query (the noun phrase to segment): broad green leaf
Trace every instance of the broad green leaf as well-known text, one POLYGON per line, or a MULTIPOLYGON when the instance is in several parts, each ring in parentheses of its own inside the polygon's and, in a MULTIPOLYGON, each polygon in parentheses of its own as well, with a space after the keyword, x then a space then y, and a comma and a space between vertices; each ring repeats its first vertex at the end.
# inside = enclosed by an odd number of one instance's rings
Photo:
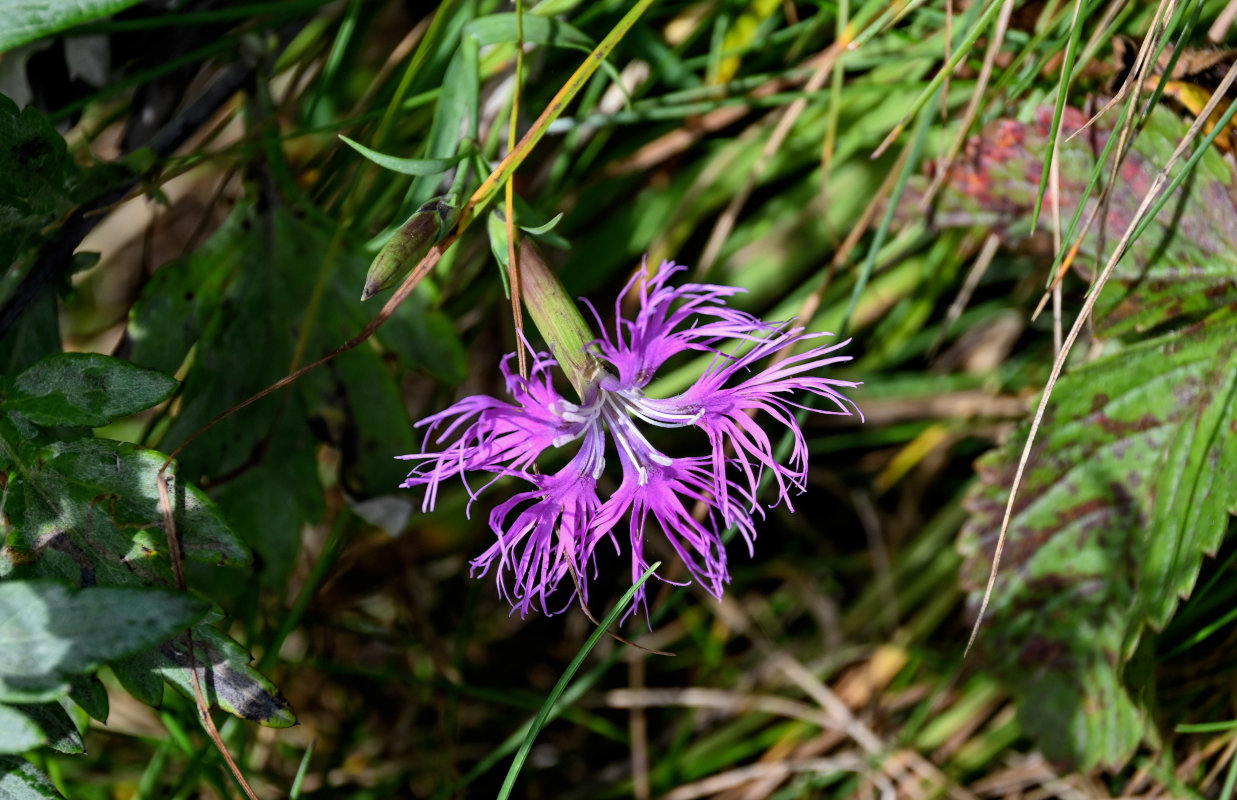
POLYGON ((259 557, 257 577, 262 583, 275 589, 283 586, 301 548, 302 530, 306 524, 320 519, 324 510, 316 460, 316 443, 305 431, 305 407, 299 396, 290 397, 285 412, 268 432, 268 452, 278 454, 277 458, 265 458, 245 472, 244 479, 227 482, 217 490, 215 497, 230 523, 259 557))
MULTIPOLYGON (((0 94, 0 227, 6 231, 0 239, 0 263, 7 271, 21 253, 31 251, 44 240, 44 227, 69 211, 74 203, 71 191, 81 172, 69 154, 64 140, 37 110, 30 108, 19 110, 14 101, 0 94)), ((22 276, 19 271, 9 271, 0 283, 6 297, 15 289, 22 276)), ((0 14, 0 33, 9 14, 0 14)))
MULTIPOLYGON (((217 264, 227 288, 198 312, 205 322, 196 341, 197 351, 191 368, 185 376, 180 407, 160 445, 172 450, 222 412, 282 378, 288 371, 313 288, 313 278, 329 248, 310 226, 283 212, 274 212, 270 221, 250 227, 244 240, 226 251, 228 259, 217 264)), ((230 474, 240 480, 245 468, 268 458, 278 461, 281 456, 264 445, 281 410, 278 398, 274 396, 222 421, 195 441, 181 456, 181 468, 189 479, 200 484, 203 477, 230 474)), ((306 360, 318 357, 318 352, 311 352, 306 360)), ((355 288, 350 301, 355 304, 355 288)))
POLYGON ((464 380, 467 368, 467 352, 449 316, 433 308, 426 296, 428 287, 424 284, 403 303, 397 307, 382 331, 384 339, 397 356, 402 369, 423 370, 447 386, 457 386, 464 380))
MULTIPOLYGON (((425 155, 430 158, 454 158, 472 147, 468 142, 477 142, 480 108, 480 72, 478 46, 475 39, 469 36, 462 36, 442 79, 441 89, 427 139, 425 155)), ((416 208, 431 198, 441 193, 440 178, 420 177, 413 181, 406 200, 409 207, 416 208)))
POLYGON ((82 674, 94 670, 104 662, 137 653, 173 635, 201 617, 207 608, 203 602, 183 593, 154 588, 89 587, 76 592, 59 583, 43 580, 8 580, 0 583, 0 674, 9 686, 58 680, 60 676, 82 674))
POLYGON ((3 13, 0 17, 0 51, 11 49, 19 45, 45 37, 79 24, 112 14, 137 4, 140 0, 75 0, 68 2, 57 0, 8 0, 3 13))
POLYGON ((81 734, 73 721, 57 701, 39 704, 23 705, 13 705, 8 707, 24 715, 36 725, 43 734, 42 744, 62 753, 71 754, 83 754, 85 750, 81 734))
MULTIPOLYGON (((0 300, 9 300, 33 263, 33 255, 41 245, 57 235, 58 227, 54 224, 63 218, 78 204, 92 198, 126 172, 121 166, 102 164, 84 170, 71 156, 64 140, 38 110, 29 107, 20 110, 10 98, 0 94, 0 228, 4 233, 0 240, 0 300)), ((12 16, 7 5, 0 8, 0 34, 12 16)))
POLYGON ((65 696, 71 691, 71 685, 68 680, 55 675, 35 676, 7 676, 0 673, 0 702, 21 703, 35 703, 52 701, 65 696))
MULTIPOLYGON (((406 473, 405 465, 394 458, 408 448, 415 453, 418 443, 404 403, 394 359, 385 359, 376 349, 361 347, 338 356, 328 368, 307 376, 299 385, 304 404, 310 415, 323 423, 319 432, 338 449, 342 458, 340 480, 353 497, 363 498, 396 490, 406 473)), ((321 349, 363 327, 369 318, 364 309, 354 302, 348 302, 356 287, 349 278, 364 268, 361 260, 350 260, 340 266, 332 294, 335 299, 324 308, 318 333, 321 349)), ((442 340, 422 343, 422 352, 429 347, 439 361, 434 368, 448 370, 453 366, 440 356, 450 354, 452 342, 459 343, 452 329, 442 340)), ((397 311, 394 316, 419 315, 426 315, 424 299, 409 298, 410 309, 402 315, 397 311)), ((383 342, 393 348, 399 340, 387 335, 383 342)))
POLYGON ((93 353, 60 353, 46 357, 18 374, 4 386, 2 408, 10 412, 18 412, 35 424, 51 426, 81 426, 98 427, 156 405, 169 397, 178 385, 175 380, 161 373, 141 368, 120 359, 93 353))
POLYGON ((21 109, 8 97, 0 95, 0 204, 16 212, 33 215, 62 213, 72 202, 69 191, 77 177, 78 170, 68 151, 64 140, 38 111, 32 108, 21 109))
POLYGON ((252 208, 241 204, 202 246, 157 270, 144 287, 141 296, 131 311, 128 332, 133 344, 131 358, 134 363, 169 374, 176 372, 200 337, 211 315, 215 313, 244 249, 252 243, 250 227, 255 222, 252 208))
MULTIPOLYGON (((199 296, 194 337, 175 358, 183 359, 191 345, 198 349, 185 378, 182 404, 161 445, 174 448, 220 413, 286 375, 314 286, 311 278, 330 248, 319 230, 285 213, 275 212, 268 226, 246 226, 243 235, 229 234, 213 278, 227 287, 217 294, 199 296)), ((227 475, 215 493, 223 513, 243 540, 253 545, 264 558, 262 581, 275 584, 286 574, 297 552, 303 525, 319 520, 322 506, 316 451, 318 441, 294 386, 290 395, 271 397, 225 420, 200 436, 181 456, 181 472, 200 482, 227 475)), ((304 358, 312 359, 355 334, 357 328, 332 331, 330 343, 319 348, 320 339, 314 338, 304 358)), ((355 306, 360 276, 344 304, 355 306)), ((363 276, 363 259, 346 262, 363 276)), ((174 324, 174 313, 167 314, 164 324, 174 324)), ((323 311, 334 305, 334 300, 323 304, 323 311)))
MULTIPOLYGON (((83 439, 24 450, 17 473, 10 479, 10 514, 17 527, 15 544, 37 576, 62 578, 81 586, 136 586, 171 583, 156 478, 166 456, 135 445, 101 439, 83 439)), ((251 555, 225 522, 214 503, 195 487, 176 480, 179 471, 170 470, 175 521, 184 556, 214 564, 248 564, 251 555)))
MULTIPOLYGON (((1159 627, 1195 583, 1203 556, 1215 551, 1237 506, 1237 482, 1233 475, 1237 446, 1237 353, 1230 344, 1237 335, 1237 311, 1227 307, 1185 331, 1137 344, 1065 375, 1054 390, 1018 496, 997 583, 979 646, 1021 694, 1020 714, 1027 729, 1083 767, 1123 764, 1151 728, 1134 722, 1140 711, 1121 683, 1124 666, 1148 623, 1159 627)), ((983 592, 1014 469, 1026 435, 1025 427, 1002 447, 977 462, 981 483, 965 500, 972 515, 959 537, 959 548, 967 558, 961 578, 975 603, 983 592)))
POLYGON ((69 698, 74 702, 92 718, 100 722, 106 723, 109 712, 109 702, 106 689, 100 680, 94 675, 76 676, 73 680, 69 698))
POLYGON ((1158 631, 1164 627, 1177 607, 1179 599, 1189 596, 1197 580, 1203 555, 1214 555, 1223 538, 1231 515, 1237 513, 1237 354, 1233 346, 1237 325, 1232 308, 1196 326, 1191 335, 1168 341, 1164 347, 1152 349, 1143 366, 1123 361, 1124 367, 1150 375, 1167 360, 1173 365, 1174 379, 1180 380, 1172 395, 1180 405, 1177 411, 1178 422, 1165 444, 1159 468, 1150 487, 1155 501, 1146 539, 1138 589, 1143 613, 1158 631))
POLYGON ((44 357, 61 351, 61 344, 57 304, 54 287, 45 285, 20 318, 0 338, 0 375, 13 375, 44 357))
MULTIPOLYGON (((66 800, 58 791, 50 779, 31 763, 19 757, 0 755, 0 796, 8 800, 66 800)), ((4 731, 4 724, 0 721, 0 731, 4 731)))
MULTIPOLYGON (((275 686, 250 665, 251 657, 244 648, 212 627, 201 625, 193 628, 193 653, 201 687, 209 703, 239 717, 271 727, 287 727, 297 722, 288 703, 275 686)), ((191 698, 194 692, 192 674, 189 669, 189 647, 185 637, 181 636, 162 644, 158 648, 112 664, 113 672, 126 688, 145 702, 157 704, 160 684, 165 680, 191 698)))
MULTIPOLYGON (((0 703, 0 753, 20 753, 43 745, 47 739, 35 721, 16 707, 0 703)), ((5 788, 4 777, 0 774, 0 791, 5 788)), ((5 765, 6 761, 0 761, 0 768, 5 765)))
POLYGON ((468 148, 461 149, 455 156, 446 158, 408 158, 392 156, 375 151, 341 134, 339 138, 369 160, 386 169, 402 174, 413 176, 431 176, 443 174, 458 164, 469 152, 468 148))

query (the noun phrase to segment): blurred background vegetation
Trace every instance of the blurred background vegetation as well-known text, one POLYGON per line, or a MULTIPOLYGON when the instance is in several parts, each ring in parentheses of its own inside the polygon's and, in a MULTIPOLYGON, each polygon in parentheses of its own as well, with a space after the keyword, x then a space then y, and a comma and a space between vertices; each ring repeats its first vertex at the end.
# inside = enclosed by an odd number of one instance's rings
MULTIPOLYGON (((819 0, 653 1, 514 170, 515 213, 572 293, 608 305, 644 258, 686 263, 693 279, 745 287, 739 306, 853 338, 846 370, 867 420, 809 417, 810 491, 763 522, 754 557, 735 547, 726 598, 654 583, 650 623, 635 615, 617 632, 661 657, 607 637, 587 656, 517 774, 514 796, 579 798, 1006 797, 1233 797, 1235 780, 1233 546, 1225 537, 1234 506, 1237 252, 1226 39, 1236 6, 1221 0, 819 0), (1030 417, 1089 289, 1129 227, 1147 219, 1083 323, 1032 454, 989 609, 974 649, 964 657, 1030 417), (1180 142, 1186 149, 1158 194, 1152 186, 1180 142), (1065 274, 1042 315, 1031 315, 1057 271, 1065 274)), ((0 284, 0 358, 9 377, 62 350, 108 354, 179 380, 170 400, 101 428, 29 434, 36 443, 94 436, 170 453, 218 415, 360 333, 390 294, 360 303, 367 266, 395 229, 426 201, 473 192, 523 133, 635 4, 608 0, 406 2, 398 0, 20 2, 0 28, 6 274, 0 284), (396 159, 381 167, 339 136, 396 159)), ((186 562, 187 584, 222 611, 207 626, 251 652, 258 695, 285 698, 296 719, 215 713, 222 740, 259 797, 487 797, 497 794, 527 727, 594 628, 582 613, 520 619, 467 564, 490 544, 488 493, 466 516, 467 491, 451 485, 427 515, 394 456, 422 449, 412 423, 468 393, 502 393, 496 363, 517 341, 506 291, 506 212, 500 192, 372 338, 211 428, 180 452, 178 480, 200 486, 253 555, 250 565, 186 562)), ((23 757, 53 782, 25 798, 235 797, 241 792, 200 724, 185 678, 166 692, 116 665, 102 670, 106 724, 77 713, 85 754, 36 749, 23 757)), ((599 617, 625 591, 623 559, 601 557, 592 602, 599 617)), ((21 550, 22 519, 10 504, 3 519, 9 549, 21 550)), ((669 394, 693 380, 687 363, 649 389, 669 394)))

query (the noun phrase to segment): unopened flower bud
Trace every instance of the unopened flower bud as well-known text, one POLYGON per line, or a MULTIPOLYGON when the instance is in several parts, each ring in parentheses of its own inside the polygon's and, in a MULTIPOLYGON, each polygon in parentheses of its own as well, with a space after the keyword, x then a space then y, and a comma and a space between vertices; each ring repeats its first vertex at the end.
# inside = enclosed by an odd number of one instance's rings
POLYGON ((457 223, 460 211, 448 198, 438 197, 425 203, 413 213, 376 256, 369 269, 361 298, 362 302, 382 291, 398 284, 421 260, 433 245, 442 239, 457 223))
POLYGON ((556 276, 549 269, 534 246, 526 240, 521 245, 517 256, 520 273, 521 296, 538 330, 549 346, 552 354, 577 393, 584 399, 600 375, 601 367, 586 349, 596 337, 556 276))

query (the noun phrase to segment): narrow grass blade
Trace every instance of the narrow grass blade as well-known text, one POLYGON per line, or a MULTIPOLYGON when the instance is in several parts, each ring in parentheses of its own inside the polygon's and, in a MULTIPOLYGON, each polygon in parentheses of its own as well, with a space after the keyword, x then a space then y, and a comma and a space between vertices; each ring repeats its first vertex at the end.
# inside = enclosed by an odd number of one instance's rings
POLYGON ((520 748, 517 752, 498 796, 498 800, 506 800, 510 795, 520 771, 530 751, 538 733, 548 720, 556 704, 584 660, 622 613, 632 602, 638 589, 651 577, 659 566, 661 562, 654 562, 623 596, 619 602, 605 617, 574 658, 548 696, 545 703, 530 727, 520 748))

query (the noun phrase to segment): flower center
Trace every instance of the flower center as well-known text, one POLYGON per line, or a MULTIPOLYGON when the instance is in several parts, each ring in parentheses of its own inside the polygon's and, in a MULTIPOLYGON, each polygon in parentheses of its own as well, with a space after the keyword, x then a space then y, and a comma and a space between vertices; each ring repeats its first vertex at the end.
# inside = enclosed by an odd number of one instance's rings
POLYGON ((670 466, 673 461, 654 447, 634 423, 631 416, 648 419, 640 410, 639 400, 642 396, 638 389, 611 391, 603 389, 599 396, 601 418, 605 421, 617 446, 637 471, 639 485, 647 485, 650 471, 655 465, 670 466))

